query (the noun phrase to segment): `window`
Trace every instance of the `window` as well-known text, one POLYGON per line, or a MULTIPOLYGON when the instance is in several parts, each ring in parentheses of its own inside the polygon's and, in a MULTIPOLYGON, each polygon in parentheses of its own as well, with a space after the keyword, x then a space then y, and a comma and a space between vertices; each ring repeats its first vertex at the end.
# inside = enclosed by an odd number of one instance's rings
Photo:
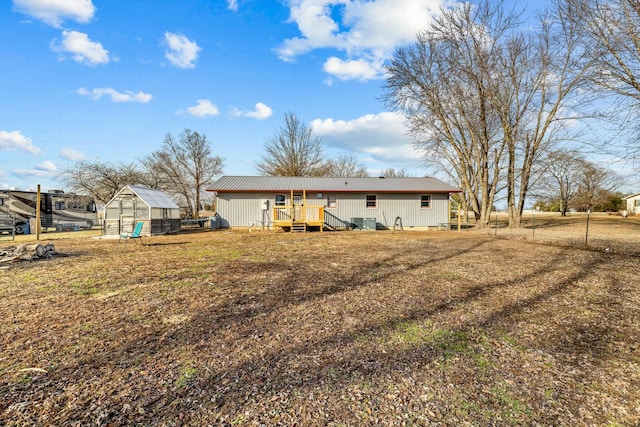
POLYGON ((636 207, 640 207, 640 199, 636 199, 635 201, 634 199, 634 206, 636 207))
POLYGON ((285 195, 277 194, 279 195, 275 195, 275 206, 285 206, 286 201, 286 197, 285 195))
POLYGON ((431 208, 431 196, 429 195, 421 195, 420 198, 420 207, 423 208, 431 208))
POLYGON ((57 210, 65 210, 65 202, 63 201, 56 201, 54 205, 56 211, 57 210))
POLYGON ((376 208, 377 206, 377 196, 375 195, 366 195, 366 207, 369 208, 376 208))
POLYGON ((327 198, 327 208, 337 208, 337 199, 336 195, 328 195, 327 198))

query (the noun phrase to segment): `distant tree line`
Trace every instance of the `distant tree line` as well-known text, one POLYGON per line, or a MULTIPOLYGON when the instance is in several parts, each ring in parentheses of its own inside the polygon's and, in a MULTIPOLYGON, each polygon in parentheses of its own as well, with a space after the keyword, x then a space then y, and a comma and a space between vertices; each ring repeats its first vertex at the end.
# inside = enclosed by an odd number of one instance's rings
POLYGON ((569 210, 584 211, 617 211, 623 208, 623 194, 616 192, 620 179, 616 174, 585 159, 583 155, 575 150, 558 150, 547 153, 545 171, 540 180, 534 186, 533 193, 537 196, 536 206, 542 210, 559 212, 562 216, 566 216, 569 210))
MULTIPOLYGON (((204 206, 205 191, 223 172, 224 162, 222 158, 212 154, 211 143, 204 134, 185 129, 176 139, 171 133, 167 134, 160 149, 135 162, 112 164, 96 161, 81 160, 65 170, 62 175, 63 183, 73 191, 94 196, 100 203, 108 203, 124 185, 137 184, 167 192, 182 206, 196 216, 204 206)), ((368 173, 365 167, 354 154, 341 154, 333 158, 327 158, 322 148, 321 139, 313 135, 312 130, 293 113, 286 113, 283 125, 274 136, 265 140, 263 157, 256 165, 257 172, 263 175, 280 176, 368 177, 368 173)), ((381 172, 387 177, 406 177, 410 174, 404 169, 389 168, 381 172)))

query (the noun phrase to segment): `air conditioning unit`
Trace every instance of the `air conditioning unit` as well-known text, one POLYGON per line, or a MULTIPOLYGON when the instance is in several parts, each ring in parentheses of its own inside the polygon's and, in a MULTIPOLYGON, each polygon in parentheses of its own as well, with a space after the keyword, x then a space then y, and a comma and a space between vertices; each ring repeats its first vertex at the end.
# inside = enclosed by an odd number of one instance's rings
POLYGON ((364 218, 352 217, 350 223, 351 221, 351 228, 354 229, 362 229, 364 224, 364 218))
POLYGON ((355 230, 376 230, 376 225, 377 223, 376 218, 372 218, 353 217, 351 220, 351 228, 355 230))

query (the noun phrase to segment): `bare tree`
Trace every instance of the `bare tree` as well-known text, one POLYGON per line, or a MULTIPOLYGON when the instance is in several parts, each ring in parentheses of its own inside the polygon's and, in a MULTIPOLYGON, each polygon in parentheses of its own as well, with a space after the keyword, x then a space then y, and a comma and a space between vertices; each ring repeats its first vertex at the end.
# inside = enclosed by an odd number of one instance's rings
POLYGON ((627 98, 632 98, 636 105, 640 105, 640 2, 636 0, 566 0, 566 9, 572 13, 566 17, 581 27, 583 38, 587 41, 585 45, 594 58, 595 73, 593 77, 595 82, 603 88, 627 98))
POLYGON ((325 176, 336 177, 367 177, 369 176, 365 166, 359 162, 357 156, 353 154, 343 154, 336 157, 336 158, 328 161, 325 166, 326 167, 325 176))
POLYGON ((585 159, 582 154, 574 150, 556 150, 549 153, 546 158, 546 164, 544 176, 536 186, 540 196, 552 203, 557 205, 562 216, 566 216, 569 208, 586 211, 595 207, 613 206, 612 200, 615 196, 615 192, 622 184, 622 177, 605 167, 601 167, 596 164, 585 159))
POLYGON ((635 168, 640 165, 637 161, 640 156, 640 148, 637 119, 640 106, 640 2, 636 0, 565 0, 567 11, 566 17, 581 28, 585 51, 591 54, 594 62, 594 71, 592 79, 596 87, 616 96, 618 102, 611 103, 614 107, 612 117, 620 126, 623 137, 625 128, 630 129, 632 133, 623 138, 621 143, 617 141, 607 141, 622 149, 621 155, 635 161, 635 168))
POLYGON ((195 216, 199 215, 202 194, 206 187, 214 182, 215 178, 222 173, 223 161, 219 156, 212 156, 211 146, 205 135, 185 129, 176 140, 170 133, 166 135, 162 148, 143 159, 141 161, 149 173, 154 175, 157 182, 162 183, 166 191, 171 192, 181 197, 187 206, 191 208, 195 216))
POLYGON ((404 168, 397 170, 393 168, 390 168, 386 169, 381 172, 381 176, 383 176, 386 178, 406 178, 411 176, 409 172, 404 168))
POLYGON ((313 136, 312 129, 302 122, 295 114, 289 112, 284 115, 285 123, 274 136, 266 140, 264 147, 265 153, 262 157, 262 161, 256 164, 257 171, 262 175, 277 176, 321 176, 326 174, 326 165, 323 160, 321 141, 318 137, 313 136))
POLYGON ((528 36, 522 33, 511 36, 501 57, 503 74, 496 76, 493 105, 499 115, 502 127, 502 135, 508 153, 507 180, 507 204, 510 227, 519 227, 528 192, 542 170, 541 159, 561 141, 566 138, 567 125, 576 119, 578 108, 584 97, 578 96, 579 90, 586 81, 590 67, 590 58, 579 44, 579 30, 565 15, 570 12, 556 5, 555 15, 548 14, 540 17, 538 31, 528 36))
POLYGON ((582 178, 583 172, 582 167, 585 161, 582 155, 574 150, 555 150, 548 153, 545 159, 546 166, 544 175, 537 185, 538 191, 547 199, 558 202, 561 216, 566 216, 569 207, 578 193, 582 178))
POLYGON ((592 209, 596 205, 601 205, 605 204, 610 196, 622 183, 620 177, 615 173, 605 167, 601 167, 591 162, 583 161, 581 164, 580 177, 580 181, 576 196, 572 204, 577 208, 584 211, 592 209))
POLYGON ((536 30, 521 30, 518 14, 504 12, 501 2, 484 0, 475 5, 469 3, 445 12, 420 35, 414 46, 397 50, 388 70, 386 103, 404 111, 410 122, 410 131, 416 146, 424 152, 425 158, 438 159, 454 176, 468 199, 466 204, 472 208, 480 226, 488 225, 492 206, 499 190, 506 185, 510 227, 519 227, 527 193, 537 171, 535 167, 544 153, 560 139, 564 120, 573 118, 571 97, 577 90, 587 68, 587 62, 576 49, 574 28, 560 19, 542 18, 536 30))
POLYGON ((468 4, 454 10, 443 11, 442 15, 423 32, 418 35, 417 42, 412 47, 398 49, 387 68, 388 74, 385 99, 388 105, 401 109, 409 118, 410 130, 415 146, 422 151, 427 159, 436 159, 455 176, 468 199, 466 204, 471 207, 480 227, 489 224, 491 208, 499 187, 501 162, 504 149, 499 133, 500 127, 499 119, 491 104, 490 90, 493 73, 497 68, 501 47, 499 43, 508 31, 518 25, 514 16, 504 16, 485 2, 477 7, 468 4))
POLYGON ((91 195, 98 201, 102 203, 106 203, 113 198, 118 191, 125 185, 132 184, 141 183, 145 181, 145 175, 143 171, 133 163, 121 164, 114 166, 106 163, 81 160, 76 163, 62 172, 62 182, 66 185, 73 191, 83 194, 91 195))

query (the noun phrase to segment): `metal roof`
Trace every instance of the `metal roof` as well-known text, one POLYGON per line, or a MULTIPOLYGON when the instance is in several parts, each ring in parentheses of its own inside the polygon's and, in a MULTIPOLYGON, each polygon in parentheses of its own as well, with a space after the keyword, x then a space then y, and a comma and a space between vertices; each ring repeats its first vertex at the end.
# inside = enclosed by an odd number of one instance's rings
POLYGON ((146 187, 135 185, 129 185, 128 187, 141 199, 148 205, 152 208, 160 208, 179 209, 179 206, 164 192, 146 187))
POLYGON ((347 192, 378 192, 401 193, 419 193, 423 192, 436 193, 449 193, 460 192, 459 189, 435 178, 346 178, 324 177, 282 177, 260 176, 224 176, 209 187, 206 191, 215 191, 220 193, 229 192, 271 192, 300 191, 347 192))

